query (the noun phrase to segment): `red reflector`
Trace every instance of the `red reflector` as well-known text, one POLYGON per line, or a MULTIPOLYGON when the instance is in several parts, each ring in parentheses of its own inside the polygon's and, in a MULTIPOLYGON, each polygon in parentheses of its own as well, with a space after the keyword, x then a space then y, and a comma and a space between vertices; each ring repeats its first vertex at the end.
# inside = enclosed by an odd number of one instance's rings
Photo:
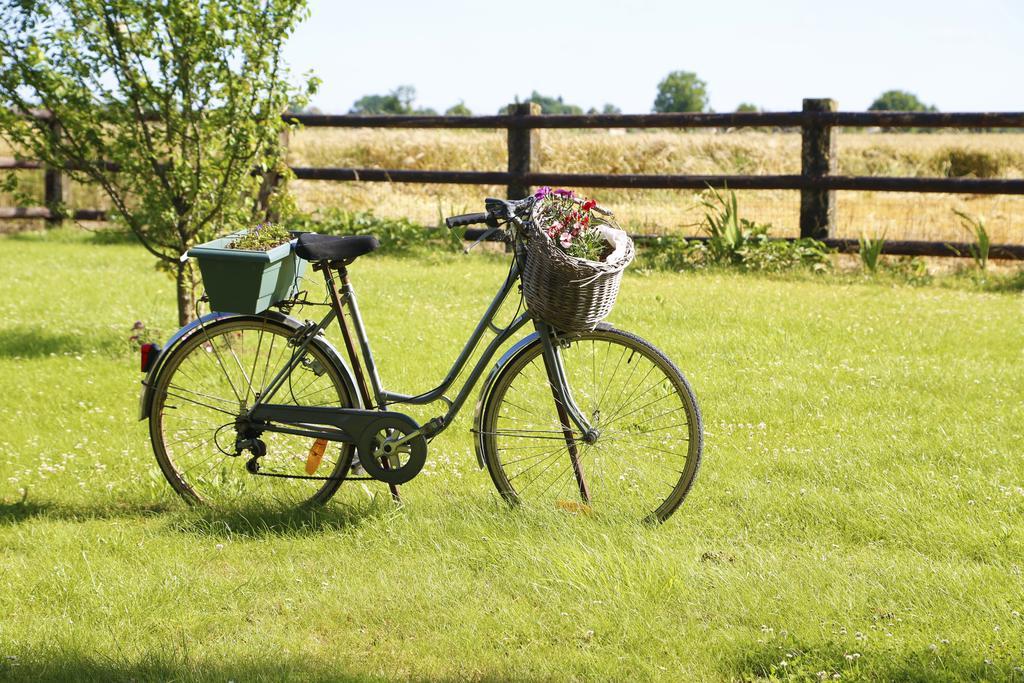
POLYGON ((156 357, 158 352, 158 348, 156 344, 148 343, 141 346, 140 348, 141 372, 148 372, 153 361, 156 357))

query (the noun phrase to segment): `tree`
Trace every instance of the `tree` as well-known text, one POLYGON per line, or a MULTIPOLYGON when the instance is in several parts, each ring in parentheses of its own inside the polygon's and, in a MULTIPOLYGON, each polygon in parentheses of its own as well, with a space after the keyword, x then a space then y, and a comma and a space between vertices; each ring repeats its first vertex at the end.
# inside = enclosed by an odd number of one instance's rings
MULTIPOLYGON (((179 323, 184 324, 195 316, 196 273, 180 256, 196 243, 255 220, 262 172, 284 168, 278 134, 287 126, 280 116, 289 105, 302 107, 317 81, 309 78, 302 93, 290 85, 281 57, 282 45, 305 12, 304 0, 242 0, 232 4, 187 0, 163 3, 128 0, 0 0, 0 134, 17 148, 78 181, 100 186, 113 205, 112 218, 132 232, 164 269, 175 274, 179 323), (35 109, 44 109, 45 117, 28 115, 35 109)), ((279 191, 273 201, 282 202, 287 196, 279 191)))
POLYGON ((595 107, 591 107, 587 112, 588 115, 605 114, 621 114, 622 110, 618 107, 609 103, 603 105, 602 110, 599 110, 595 107))
POLYGON ((322 115, 323 111, 319 107, 313 106, 304 106, 296 104, 290 104, 286 110, 285 114, 287 115, 291 114, 306 115, 322 115))
POLYGON ((410 85, 399 85, 391 94, 398 101, 403 112, 413 112, 413 103, 416 98, 416 90, 414 86, 410 85))
POLYGON ((658 85, 658 92, 654 104, 654 111, 659 113, 676 112, 703 112, 709 103, 706 90, 707 84, 694 73, 685 71, 673 71, 664 78, 658 85))
POLYGON ((372 94, 364 96, 355 102, 349 113, 359 115, 427 115, 436 116, 437 112, 430 108, 422 108, 414 109, 413 104, 416 98, 416 90, 414 86, 408 85, 401 85, 385 95, 372 94))
POLYGON ((472 112, 461 99, 458 103, 450 107, 445 111, 445 115, 450 116, 472 116, 472 112))
POLYGON ((868 108, 869 111, 894 111, 917 112, 934 112, 938 111, 936 107, 932 105, 926 105, 919 100, 917 96, 909 92, 900 90, 889 90, 880 95, 868 108))
POLYGON ((355 102, 349 113, 359 115, 399 115, 412 113, 405 109, 401 101, 394 93, 384 95, 368 95, 364 96, 355 102))
MULTIPOLYGON (((582 114, 583 110, 580 106, 565 103, 562 96, 552 97, 542 95, 535 90, 531 94, 524 102, 534 102, 541 106, 541 114, 582 114)), ((508 112, 508 107, 502 107, 499 111, 500 115, 508 112)), ((519 103, 518 96, 515 101, 519 103)))
POLYGON ((736 113, 756 113, 762 110, 756 105, 747 102, 743 102, 738 105, 736 109, 736 113))

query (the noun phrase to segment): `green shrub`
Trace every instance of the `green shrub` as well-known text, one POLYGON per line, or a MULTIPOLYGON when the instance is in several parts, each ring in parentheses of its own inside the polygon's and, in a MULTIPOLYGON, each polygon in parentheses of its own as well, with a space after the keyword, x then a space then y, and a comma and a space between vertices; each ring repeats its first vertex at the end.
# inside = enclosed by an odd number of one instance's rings
POLYGON ((984 218, 980 216, 976 217, 961 211, 954 209, 954 213, 958 216, 964 229, 973 236, 975 241, 968 245, 969 252, 977 267, 983 271, 987 269, 991 242, 985 226, 984 218))
POLYGON ((878 238, 869 238, 863 235, 858 239, 859 249, 859 257, 862 265, 869 273, 875 273, 879 264, 881 253, 885 243, 885 239, 884 235, 878 238))
POLYGON ((830 266, 829 256, 830 250, 824 243, 812 238, 802 238, 791 241, 774 239, 770 239, 766 231, 749 240, 741 251, 742 264, 745 270, 768 272, 775 272, 800 268, 808 268, 817 272, 828 270, 830 266))
POLYGON ((778 271, 801 267, 810 267, 816 270, 827 269, 829 249, 821 242, 807 237, 793 241, 770 239, 771 224, 756 223, 740 216, 736 192, 730 191, 725 195, 710 187, 700 197, 699 201, 704 210, 702 226, 708 237, 707 242, 691 244, 690 261, 707 265, 734 265, 746 270, 761 271, 778 271))
POLYGON ((294 217, 287 224, 288 229, 332 235, 375 235, 381 243, 381 250, 402 253, 431 242, 441 242, 439 234, 405 218, 392 219, 377 216, 371 211, 350 211, 335 207, 330 207, 294 217))
POLYGON ((892 276, 909 284, 918 286, 928 284, 933 281, 933 276, 928 272, 927 264, 923 258, 919 257, 901 256, 890 262, 887 266, 887 270, 892 276))
POLYGON ((740 216, 735 191, 724 194, 710 188, 698 199, 705 211, 701 227, 707 235, 707 240, 689 240, 674 236, 663 236, 644 244, 638 253, 638 267, 642 269, 689 270, 712 267, 731 267, 746 271, 775 272, 803 268, 819 271, 827 270, 830 266, 828 247, 822 242, 809 238, 793 240, 771 239, 771 224, 757 224, 740 216))
POLYGON ((698 266, 693 258, 696 248, 701 245, 697 242, 691 242, 680 236, 670 235, 663 235, 639 245, 634 266, 640 270, 659 270, 676 271, 691 270, 698 266))

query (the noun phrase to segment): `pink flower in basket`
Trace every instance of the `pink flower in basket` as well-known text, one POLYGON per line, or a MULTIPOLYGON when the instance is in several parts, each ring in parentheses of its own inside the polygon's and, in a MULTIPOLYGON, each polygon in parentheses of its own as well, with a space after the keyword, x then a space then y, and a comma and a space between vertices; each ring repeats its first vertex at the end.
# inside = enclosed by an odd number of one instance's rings
POLYGON ((607 252, 609 245, 596 226, 603 221, 592 213, 598 204, 593 200, 578 196, 571 190, 542 187, 535 192, 537 221, 544 233, 567 254, 577 258, 600 261, 607 252))

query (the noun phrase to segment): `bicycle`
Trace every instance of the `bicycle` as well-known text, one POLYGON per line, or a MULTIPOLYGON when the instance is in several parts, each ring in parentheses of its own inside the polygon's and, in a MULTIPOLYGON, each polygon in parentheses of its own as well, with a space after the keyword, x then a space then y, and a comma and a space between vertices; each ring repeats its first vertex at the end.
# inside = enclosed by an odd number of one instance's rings
POLYGON ((139 419, 149 419, 150 436, 161 471, 177 493, 189 503, 319 505, 327 502, 345 480, 369 478, 387 483, 397 499, 399 486, 417 475, 425 463, 429 443, 451 425, 498 349, 531 322, 535 328, 503 354, 485 379, 476 404, 473 431, 478 465, 487 469, 500 494, 511 503, 541 504, 573 512, 616 515, 660 522, 676 511, 694 482, 702 454, 702 422, 695 395, 681 371, 658 349, 639 337, 601 322, 592 332, 566 335, 533 318, 521 297, 514 319, 503 327, 495 324, 496 313, 519 283, 524 254, 522 231, 532 200, 487 199, 485 212, 446 218, 449 229, 481 224, 488 226, 480 240, 495 236, 514 244, 512 261, 506 278, 439 386, 413 396, 384 389, 347 271, 354 261, 378 248, 376 238, 365 236, 336 237, 307 233, 298 236, 294 251, 324 277, 328 298, 328 311, 320 321, 299 321, 289 314, 292 306, 311 304, 303 292, 258 315, 211 313, 182 328, 148 364, 139 419), (420 424, 392 406, 429 404, 442 401, 447 411, 420 424), (494 334, 453 399, 447 396, 488 329, 494 334), (323 331, 337 319, 349 363, 326 339, 323 331), (366 475, 358 478, 350 470, 355 456, 366 475))

